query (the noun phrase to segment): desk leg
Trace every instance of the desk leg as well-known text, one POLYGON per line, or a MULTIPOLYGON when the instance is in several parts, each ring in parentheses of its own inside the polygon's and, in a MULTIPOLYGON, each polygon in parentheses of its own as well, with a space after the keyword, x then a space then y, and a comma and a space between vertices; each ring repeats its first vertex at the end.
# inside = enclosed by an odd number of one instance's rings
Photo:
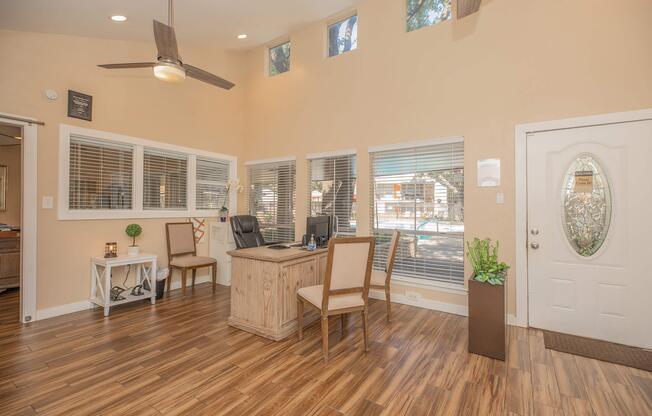
POLYGON ((90 297, 91 301, 95 300, 97 295, 97 283, 96 279, 97 273, 97 266, 92 262, 91 261, 90 268, 91 288, 90 297))
POLYGON ((151 293, 151 304, 154 305, 156 301, 156 290, 157 280, 156 276, 157 270, 157 261, 155 260, 151 262, 151 267, 149 273, 149 278, 151 293))
POLYGON ((111 266, 107 265, 105 268, 104 273, 105 296, 104 297, 104 317, 109 316, 110 311, 111 293, 111 266))

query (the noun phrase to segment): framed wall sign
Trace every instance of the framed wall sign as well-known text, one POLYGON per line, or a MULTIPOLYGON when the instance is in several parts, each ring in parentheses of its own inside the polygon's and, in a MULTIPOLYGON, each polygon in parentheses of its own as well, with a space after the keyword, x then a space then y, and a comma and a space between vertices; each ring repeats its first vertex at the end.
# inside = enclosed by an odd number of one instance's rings
POLYGON ((495 187, 500 186, 501 180, 500 159, 485 159, 483 160, 478 160, 477 165, 477 179, 479 187, 495 187))
POLYGON ((8 176, 8 170, 7 166, 0 165, 0 212, 6 212, 6 195, 8 176))
POLYGON ((74 118, 90 121, 92 120, 92 96, 74 91, 68 89, 68 116, 74 118))

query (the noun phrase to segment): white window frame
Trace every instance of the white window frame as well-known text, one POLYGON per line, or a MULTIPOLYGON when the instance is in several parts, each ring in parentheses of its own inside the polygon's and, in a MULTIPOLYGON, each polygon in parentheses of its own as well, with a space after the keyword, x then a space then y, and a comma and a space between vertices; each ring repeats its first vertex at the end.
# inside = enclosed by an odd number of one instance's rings
MULTIPOLYGON (((431 280, 403 275, 398 271, 392 272, 392 281, 407 287, 430 289, 435 289, 442 292, 459 295, 465 295, 469 292, 466 286, 466 279, 462 282, 448 282, 435 280, 431 280)), ((371 154, 386 151, 407 149, 454 143, 465 143, 465 136, 452 136, 446 137, 413 141, 393 144, 387 144, 367 147, 368 154, 371 160, 371 154)), ((374 178, 370 173, 369 178, 370 187, 373 187, 374 178)), ((376 198, 371 190, 369 194, 370 199, 376 198)), ((373 224, 370 227, 370 235, 373 235, 373 224)), ((373 223, 373 212, 370 212, 370 219, 373 223)), ((370 201, 373 207, 374 201, 370 201)), ((370 169, 372 168, 371 161, 370 162, 370 169)))
MULTIPOLYGON (((158 218, 218 217, 219 210, 206 210, 196 209, 196 160, 197 156, 228 161, 230 166, 229 174, 230 180, 237 179, 237 157, 208 151, 154 141, 108 132, 63 124, 60 124, 59 139, 59 167, 58 220, 94 220, 117 219, 158 218), (133 165, 132 210, 70 210, 69 204, 70 142, 71 136, 78 136, 133 146, 134 150, 133 165), (188 156, 187 206, 186 210, 143 210, 143 156, 145 147, 184 154, 188 156)), ((234 186, 229 192, 229 208, 231 212, 237 212, 237 191, 234 186)))

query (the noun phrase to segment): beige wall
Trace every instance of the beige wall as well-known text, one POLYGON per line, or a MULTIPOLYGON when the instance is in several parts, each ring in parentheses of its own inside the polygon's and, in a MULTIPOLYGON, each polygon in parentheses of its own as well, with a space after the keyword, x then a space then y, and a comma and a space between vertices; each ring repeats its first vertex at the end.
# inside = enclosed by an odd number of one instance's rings
MULTIPOLYGON (((479 14, 405 34, 402 0, 365 0, 359 6, 359 50, 331 59, 324 58, 325 22, 310 25, 290 35, 292 42, 292 72, 271 78, 264 76, 264 47, 244 53, 183 49, 184 59, 234 81, 239 85, 229 93, 190 80, 180 86, 158 82, 145 70, 110 72, 94 67, 100 63, 148 60, 155 54, 154 45, 44 34, 0 31, 0 54, 12 65, 0 73, 0 111, 35 117, 47 123, 39 129, 39 196, 57 196, 58 125, 65 123, 239 156, 239 176, 243 177, 243 161, 297 155, 297 219, 306 217, 306 153, 357 148, 359 157, 359 233, 369 233, 368 146, 459 135, 466 139, 466 238, 487 236, 501 241, 505 260, 514 264, 514 125, 522 123, 652 107, 652 24, 652 2, 646 0, 609 1, 605 0, 485 0, 479 14), (474 183, 476 160, 488 157, 502 158, 503 184, 498 189, 478 189, 474 183), (66 91, 70 89, 94 95, 94 119, 90 123, 66 117, 66 91), (54 103, 42 96, 45 88, 57 89, 61 97, 54 103), (505 205, 495 205, 495 192, 505 192, 505 205)), ((39 208, 38 309, 82 301, 89 297, 88 258, 102 251, 104 242, 116 239, 123 248, 129 243, 123 231, 129 220, 93 221, 58 221, 56 211, 39 208)), ((145 231, 138 244, 165 259, 164 220, 139 220, 145 231)), ((423 289, 412 289, 427 298, 464 305, 466 296, 423 289)), ((513 273, 508 282, 510 311, 515 311, 513 273)), ((297 221, 297 233, 304 232, 302 220, 297 221)), ((240 197, 240 212, 245 210, 240 197)))
MULTIPOLYGON (((12 145, 0 146, 0 165, 7 166, 8 174, 8 182, 6 192, 6 211, 0 211, 0 223, 12 225, 20 225, 21 217, 21 165, 22 157, 20 144, 12 145)), ((8 134, 15 137, 21 135, 21 129, 10 126, 0 125, 0 133, 8 134)))
MULTIPOLYGON (((368 192, 369 178, 368 146, 459 135, 465 136, 465 203, 466 238, 485 237, 500 240, 505 261, 515 264, 514 233, 514 128, 516 124, 652 107, 652 24, 652 3, 648 0, 628 0, 621 2, 602 0, 544 1, 502 0, 484 1, 480 13, 459 21, 452 21, 405 34, 402 0, 364 0, 359 6, 359 49, 332 59, 324 58, 326 22, 314 24, 290 35, 292 46, 292 71, 272 78, 264 76, 264 47, 249 52, 246 88, 246 160, 297 155, 297 219, 306 217, 306 153, 358 148, 359 197, 358 222, 361 235, 369 232, 368 192), (493 156, 502 159, 502 185, 494 189, 480 189, 475 184, 476 160, 493 156), (495 204, 495 192, 505 192, 505 205, 495 204)), ((423 295, 435 300, 465 304, 465 296, 422 290, 423 295)), ((509 274, 509 312, 515 312, 514 273, 509 274)), ((304 224, 299 219, 296 232, 302 235, 304 224)), ((397 294, 405 289, 397 285, 397 294)))
MULTIPOLYGON (((243 90, 240 84, 229 92, 191 80, 179 85, 159 82, 146 70, 108 71, 95 66, 101 63, 152 60, 156 51, 153 43, 135 43, 22 32, 0 31, 0 55, 12 65, 4 65, 0 79, 0 111, 38 118, 47 124, 38 128, 38 190, 39 206, 42 196, 57 196, 58 182, 58 156, 59 124, 63 123, 240 156, 243 149, 243 90), (93 96, 93 122, 67 118, 67 89, 79 91, 93 96), (49 102, 42 92, 49 87, 59 92, 59 100, 49 102)), ((130 242, 123 231, 129 222, 141 223, 145 231, 139 241, 142 250, 157 253, 163 264, 167 263, 163 220, 58 221, 56 209, 46 210, 38 208, 38 257, 37 304, 39 309, 87 300, 90 288, 89 257, 102 253, 105 241, 117 241, 124 251, 130 242)), ((236 54, 215 50, 196 51, 183 48, 184 58, 195 65, 217 73, 237 83, 241 83, 242 63, 236 54)))

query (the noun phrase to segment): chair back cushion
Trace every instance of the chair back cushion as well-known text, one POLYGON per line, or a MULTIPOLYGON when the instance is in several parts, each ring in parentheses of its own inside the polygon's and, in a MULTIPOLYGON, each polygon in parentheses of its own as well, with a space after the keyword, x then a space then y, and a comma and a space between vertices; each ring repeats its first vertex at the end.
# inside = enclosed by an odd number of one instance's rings
POLYGON ((170 223, 166 224, 166 228, 168 247, 168 253, 170 257, 187 254, 196 254, 193 225, 189 222, 183 223, 170 223))
POLYGON ((357 294, 363 300, 363 305, 367 305, 369 287, 373 262, 375 239, 371 237, 348 237, 346 238, 334 238, 329 241, 328 263, 324 280, 322 311, 329 310, 329 299, 333 299, 357 294))
POLYGON ((256 217, 249 215, 231 216, 231 225, 237 249, 246 248, 257 247, 265 245, 264 239, 260 231, 260 227, 256 217))

